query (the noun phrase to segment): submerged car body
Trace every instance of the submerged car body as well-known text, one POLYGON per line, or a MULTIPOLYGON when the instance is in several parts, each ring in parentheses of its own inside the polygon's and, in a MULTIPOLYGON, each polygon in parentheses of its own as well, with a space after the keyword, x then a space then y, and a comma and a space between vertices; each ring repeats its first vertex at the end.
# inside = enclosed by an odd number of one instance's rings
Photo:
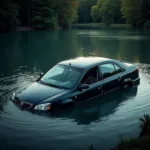
POLYGON ((34 83, 25 89, 18 93, 14 93, 12 97, 13 102, 18 106, 23 109, 32 110, 40 110, 45 111, 54 110, 55 108, 59 108, 63 106, 73 105, 80 102, 102 95, 117 88, 120 88, 124 90, 130 86, 136 85, 140 83, 139 70, 137 66, 130 64, 106 58, 98 57, 80 57, 77 58, 61 62, 48 71, 45 75, 41 75, 39 79, 34 83))

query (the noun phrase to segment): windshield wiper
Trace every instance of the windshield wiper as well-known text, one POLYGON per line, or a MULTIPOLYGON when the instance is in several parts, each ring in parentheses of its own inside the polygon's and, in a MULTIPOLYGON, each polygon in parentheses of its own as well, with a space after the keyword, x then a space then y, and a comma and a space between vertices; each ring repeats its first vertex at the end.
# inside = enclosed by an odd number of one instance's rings
POLYGON ((40 82, 45 85, 52 86, 52 87, 61 88, 60 86, 54 85, 49 83, 43 82, 41 79, 40 82))
POLYGON ((44 82, 41 80, 40 79, 40 83, 42 83, 44 85, 50 85, 48 83, 44 82))

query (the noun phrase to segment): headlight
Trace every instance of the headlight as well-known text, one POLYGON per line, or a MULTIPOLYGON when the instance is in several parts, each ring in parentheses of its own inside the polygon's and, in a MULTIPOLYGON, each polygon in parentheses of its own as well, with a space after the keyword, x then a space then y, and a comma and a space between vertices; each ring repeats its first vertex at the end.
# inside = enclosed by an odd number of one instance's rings
POLYGON ((36 105, 34 109, 37 110, 50 110, 51 108, 51 103, 44 103, 46 104, 42 104, 36 105))
POLYGON ((14 101, 16 95, 15 91, 12 96, 12 100, 14 101))

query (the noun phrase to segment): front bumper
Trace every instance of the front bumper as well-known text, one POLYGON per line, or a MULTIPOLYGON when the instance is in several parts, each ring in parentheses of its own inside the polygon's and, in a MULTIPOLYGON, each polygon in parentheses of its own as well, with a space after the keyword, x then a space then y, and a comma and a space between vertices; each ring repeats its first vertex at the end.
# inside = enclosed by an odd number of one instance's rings
POLYGON ((25 102, 20 100, 19 98, 15 97, 13 101, 12 97, 11 100, 15 105, 21 109, 26 110, 30 110, 34 108, 34 105, 30 103, 25 102))

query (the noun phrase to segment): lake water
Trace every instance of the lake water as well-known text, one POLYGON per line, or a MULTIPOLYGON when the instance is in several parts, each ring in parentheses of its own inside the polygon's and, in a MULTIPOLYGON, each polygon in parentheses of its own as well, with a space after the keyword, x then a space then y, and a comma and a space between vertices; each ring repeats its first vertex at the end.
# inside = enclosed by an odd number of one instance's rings
POLYGON ((150 114, 150 30, 138 31, 140 30, 110 30, 76 30, 54 31, 43 31, 17 32, 0 35, 0 150, 13 150, 11 149, 21 150, 25 149, 32 150, 46 150, 61 149, 68 150, 87 149, 88 145, 93 144, 96 149, 102 150, 106 150, 112 147, 120 140, 120 135, 124 138, 136 137, 140 133, 138 118, 142 116, 145 112, 150 114), (73 109, 68 112, 58 112, 58 114, 35 114, 21 110, 12 103, 9 99, 13 92, 17 90, 25 87, 33 83, 37 79, 40 72, 44 72, 60 61, 81 56, 98 56, 107 57, 132 63, 138 65, 140 69, 141 84, 137 87, 133 88, 128 94, 122 93, 115 91, 95 100, 90 101, 79 104, 73 109))

